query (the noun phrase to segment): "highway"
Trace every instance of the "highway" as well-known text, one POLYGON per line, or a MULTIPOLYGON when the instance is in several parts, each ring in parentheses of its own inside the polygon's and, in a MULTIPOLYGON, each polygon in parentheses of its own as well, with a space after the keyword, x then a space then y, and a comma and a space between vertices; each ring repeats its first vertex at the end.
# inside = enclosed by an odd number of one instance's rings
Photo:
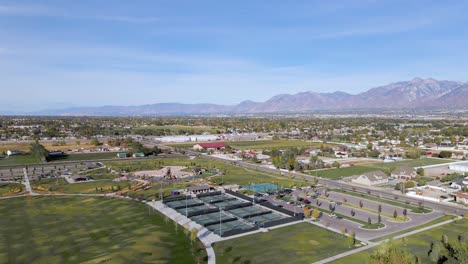
MULTIPOLYGON (((373 188, 373 187, 360 186, 340 181, 317 177, 319 179, 319 183, 329 188, 344 189, 352 191, 366 193, 374 196, 378 195, 383 198, 392 199, 396 197, 398 201, 408 202, 417 206, 419 201, 423 201, 423 205, 444 213, 451 214, 461 215, 468 212, 468 208, 461 205, 448 203, 440 203, 409 197, 400 193, 401 192, 373 188)), ((250 169, 275 174, 281 174, 280 170, 253 164, 241 161, 229 161, 217 157, 206 155, 201 155, 202 157, 250 169)), ((287 172, 288 175, 292 175, 297 178, 305 178, 311 181, 315 177, 307 174, 295 172, 287 172)), ((200 156, 199 153, 193 153, 191 152, 187 154, 200 156)))

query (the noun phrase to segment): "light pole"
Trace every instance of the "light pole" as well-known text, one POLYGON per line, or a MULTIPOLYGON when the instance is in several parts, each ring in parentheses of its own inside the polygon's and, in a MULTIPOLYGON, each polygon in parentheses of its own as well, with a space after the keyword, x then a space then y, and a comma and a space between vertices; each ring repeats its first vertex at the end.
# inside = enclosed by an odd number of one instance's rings
POLYGON ((186 211, 185 209, 186 213, 186 218, 188 215, 188 196, 186 193, 186 209, 185 207, 186 211))
POLYGON ((219 229, 219 233, 222 238, 222 211, 223 211, 220 207, 219 212, 220 212, 219 217, 220 217, 219 220, 219 227, 220 225, 219 229))

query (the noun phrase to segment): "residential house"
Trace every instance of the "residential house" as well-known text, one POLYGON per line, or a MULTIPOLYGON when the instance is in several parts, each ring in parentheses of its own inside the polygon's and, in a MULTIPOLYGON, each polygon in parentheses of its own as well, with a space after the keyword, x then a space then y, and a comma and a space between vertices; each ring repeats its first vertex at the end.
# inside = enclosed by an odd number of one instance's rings
POLYGON ((456 189, 460 190, 464 188, 468 188, 468 177, 464 177, 466 178, 459 178, 452 180, 450 187, 454 189, 456 189))
POLYGON ((399 179, 410 180, 416 177, 417 176, 417 172, 416 171, 413 167, 406 166, 403 166, 399 167, 391 172, 391 177, 399 179))
POLYGON ((463 193, 459 193, 455 194, 455 200, 458 202, 465 203, 463 204, 468 204, 468 193, 464 192, 463 193))
POLYGON ((370 172, 364 173, 360 175, 353 176, 351 181, 354 183, 362 184, 363 185, 372 186, 380 184, 387 183, 388 181, 388 176, 382 171, 374 171, 370 172))

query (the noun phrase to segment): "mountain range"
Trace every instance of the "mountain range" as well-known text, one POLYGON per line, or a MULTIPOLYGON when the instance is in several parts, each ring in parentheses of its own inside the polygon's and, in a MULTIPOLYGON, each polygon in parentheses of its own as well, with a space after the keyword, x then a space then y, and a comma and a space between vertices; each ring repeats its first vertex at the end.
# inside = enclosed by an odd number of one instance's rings
POLYGON ((135 106, 72 107, 74 108, 46 110, 30 114, 36 115, 88 116, 144 116, 177 115, 228 114, 251 114, 274 113, 297 113, 321 111, 341 111, 361 109, 374 110, 409 109, 427 109, 434 108, 439 109, 468 108, 468 83, 452 81, 441 81, 430 78, 424 79, 418 77, 412 80, 393 83, 383 86, 377 87, 355 95, 337 91, 332 93, 305 92, 294 94, 283 94, 277 95, 264 102, 244 101, 236 105, 198 104, 163 103, 135 106))

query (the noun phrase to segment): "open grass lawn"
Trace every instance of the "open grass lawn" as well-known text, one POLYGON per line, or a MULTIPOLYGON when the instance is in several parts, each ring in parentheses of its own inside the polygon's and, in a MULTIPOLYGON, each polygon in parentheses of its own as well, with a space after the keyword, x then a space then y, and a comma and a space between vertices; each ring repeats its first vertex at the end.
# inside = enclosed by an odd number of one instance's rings
MULTIPOLYGON (((46 149, 50 151, 53 150, 60 150, 62 151, 72 149, 78 149, 82 148, 87 149, 94 149, 97 147, 96 146, 89 144, 90 140, 69 140, 71 141, 66 141, 66 144, 62 146, 54 146, 54 142, 48 142, 40 141, 40 142, 46 149), (80 141, 80 145, 76 145, 76 141, 80 141)), ((0 152, 5 152, 8 150, 18 150, 26 152, 30 152, 30 142, 17 142, 15 143, 0 143, 0 152)))
POLYGON ((347 177, 356 175, 377 170, 382 170, 390 172, 397 168, 401 166, 405 166, 416 167, 432 165, 447 163, 451 161, 433 158, 424 158, 426 159, 408 160, 404 160, 395 162, 387 163, 376 163, 365 165, 359 165, 342 168, 313 171, 310 171, 309 174, 313 175, 317 175, 320 177, 332 179, 339 179, 343 177, 347 177))
POLYGON ((71 154, 60 157, 55 158, 51 160, 51 163, 55 162, 70 161, 75 161, 92 160, 109 159, 116 158, 116 153, 114 152, 97 152, 95 153, 85 153, 71 154))
MULTIPOLYGON (((196 263, 189 240, 180 226, 177 233, 171 220, 167 224, 159 213, 148 210, 149 207, 144 204, 117 198, 91 197, 30 197, 26 198, 17 198, 0 201, 0 259, 0 263, 171 263, 196 263)), ((199 255, 203 258, 205 253, 204 249, 199 251, 199 255)), ((200 248, 199 241, 193 247, 200 248)))
MULTIPOLYGON (((205 169, 218 169, 222 172, 226 172, 223 178, 225 185, 233 184, 246 185, 253 183, 271 183, 284 186, 301 185, 310 185, 310 183, 306 184, 302 179, 293 179, 287 178, 278 174, 273 174, 249 170, 236 166, 204 158, 188 159, 190 158, 169 158, 159 159, 127 161, 116 161, 106 162, 106 165, 117 171, 122 170, 129 172, 144 170, 150 170, 159 169, 165 166, 199 166, 205 169)), ((215 183, 221 183, 223 177, 219 176, 214 176, 211 180, 215 183)), ((200 176, 210 179, 210 178, 211 177, 200 176)))
POLYGON ((25 187, 23 184, 17 183, 0 183, 0 197, 11 196, 18 195, 24 193, 25 193, 25 187))
POLYGON ((5 158, 0 159, 0 166, 5 166, 19 164, 25 164, 40 163, 40 160, 33 156, 28 154, 24 154, 26 155, 16 155, 5 158))
POLYGON ((34 180, 30 181, 32 187, 35 192, 44 193, 66 193, 95 194, 108 193, 115 192, 118 188, 119 185, 121 189, 127 188, 129 183, 127 182, 115 182, 110 179, 99 180, 86 182, 69 184, 65 179, 61 178, 50 178, 48 179, 34 180))
POLYGON ((271 230, 266 233, 259 233, 216 243, 214 247, 217 259, 217 263, 298 263, 312 263, 343 252, 350 250, 347 238, 342 235, 335 233, 308 223, 302 223, 271 230), (237 259, 237 262, 233 261, 237 259))
MULTIPOLYGON (((399 243, 410 252, 415 255, 421 257, 422 263, 432 263, 428 257, 427 251, 429 251, 431 242, 440 241, 443 234, 446 234, 450 240, 456 240, 459 234, 467 240, 468 234, 468 219, 462 219, 452 223, 448 224, 426 231, 408 237, 405 244, 401 239, 396 241, 399 243)), ((360 252, 335 261, 330 263, 337 264, 355 264, 369 263, 369 257, 376 248, 366 251, 360 252)))

